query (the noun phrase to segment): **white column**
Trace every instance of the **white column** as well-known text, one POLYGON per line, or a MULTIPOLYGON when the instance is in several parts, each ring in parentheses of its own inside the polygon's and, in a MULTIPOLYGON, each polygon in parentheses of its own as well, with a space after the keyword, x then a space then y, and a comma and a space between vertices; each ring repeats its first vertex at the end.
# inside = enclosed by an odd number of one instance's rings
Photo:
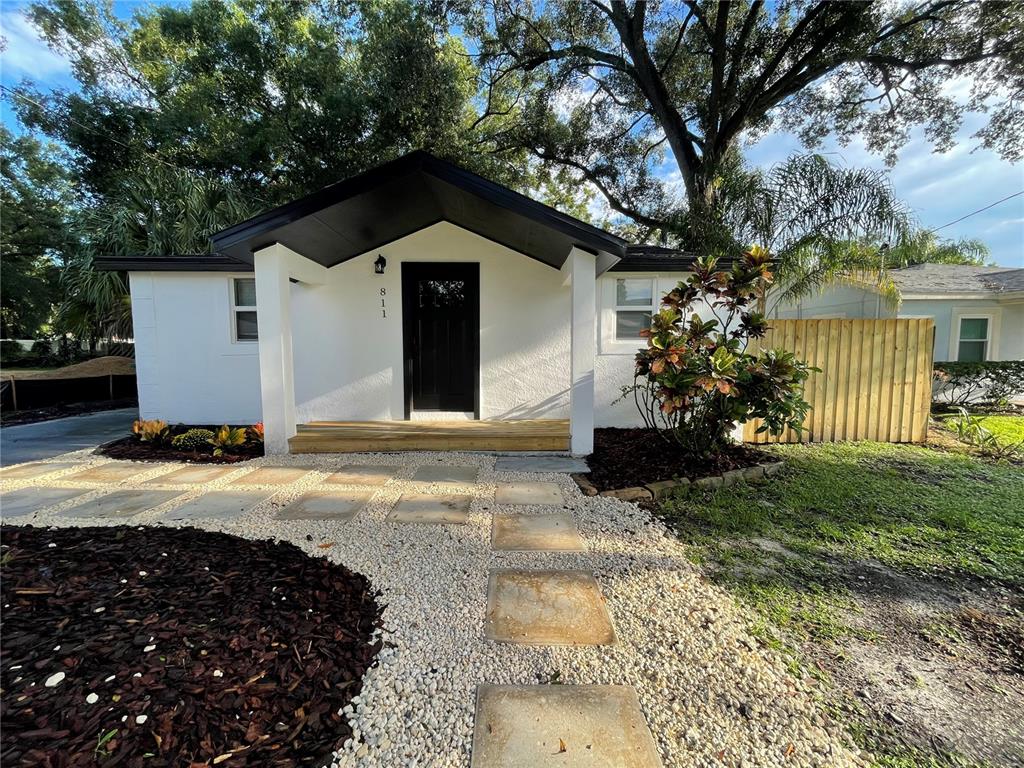
POLYGON ((596 256, 574 247, 570 252, 565 268, 568 274, 571 292, 571 314, 570 417, 571 451, 573 455, 587 455, 593 452, 594 410, 594 379, 596 336, 596 256))
POLYGON ((265 451, 269 454, 288 454, 288 439, 296 433, 296 427, 290 302, 289 263, 290 251, 276 244, 254 253, 262 408, 265 437, 265 451))

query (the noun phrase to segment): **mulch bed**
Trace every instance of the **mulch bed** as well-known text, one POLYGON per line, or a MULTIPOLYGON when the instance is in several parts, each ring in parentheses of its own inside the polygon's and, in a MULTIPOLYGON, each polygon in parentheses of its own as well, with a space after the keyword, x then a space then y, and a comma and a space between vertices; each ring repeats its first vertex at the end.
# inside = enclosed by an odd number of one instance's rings
POLYGON ((766 462, 777 461, 775 457, 757 449, 739 445, 700 461, 683 457, 673 443, 667 443, 650 430, 639 428, 626 429, 612 428, 599 428, 594 433, 594 450, 587 460, 591 471, 587 478, 600 491, 632 487, 660 481, 684 477, 693 479, 766 462))
POLYGON ((7 426, 36 423, 72 416, 132 407, 137 407, 138 403, 137 398, 125 398, 112 400, 62 404, 42 408, 3 412, 0 416, 0 424, 7 426))
POLYGON ((323 764, 351 733, 339 712, 361 689, 362 679, 380 647, 369 639, 381 616, 368 579, 324 559, 309 557, 294 545, 244 539, 190 528, 42 528, 3 526, 2 599, 5 610, 0 658, 3 714, 0 761, 5 766, 69 767, 74 766, 294 766, 323 764), (51 688, 44 683, 60 671, 66 677, 51 688))
MULTIPOLYGON (((211 453, 178 450, 170 446, 155 446, 141 442, 136 436, 129 436, 104 444, 98 448, 94 453, 116 459, 150 462, 220 463, 236 463, 264 456, 264 449, 262 444, 247 443, 234 449, 235 453, 216 456, 211 453)), ((217 427, 206 427, 215 431, 217 427)))

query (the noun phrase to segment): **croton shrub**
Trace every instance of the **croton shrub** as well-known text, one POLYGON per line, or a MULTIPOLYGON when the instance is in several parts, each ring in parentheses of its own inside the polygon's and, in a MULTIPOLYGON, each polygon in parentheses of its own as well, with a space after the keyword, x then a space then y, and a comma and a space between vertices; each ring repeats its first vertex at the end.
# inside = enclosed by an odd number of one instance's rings
POLYGON ((646 425, 677 444, 685 454, 700 458, 727 447, 734 427, 751 419, 764 420, 758 431, 780 434, 786 427, 799 431, 810 406, 803 398, 803 384, 813 369, 785 350, 748 351, 749 340, 763 337, 769 325, 757 306, 772 280, 768 253, 757 247, 749 250, 728 269, 719 269, 717 259, 699 259, 690 276, 662 298, 662 309, 652 317, 651 328, 641 332, 648 345, 637 353, 634 385, 625 391, 632 394, 646 425))

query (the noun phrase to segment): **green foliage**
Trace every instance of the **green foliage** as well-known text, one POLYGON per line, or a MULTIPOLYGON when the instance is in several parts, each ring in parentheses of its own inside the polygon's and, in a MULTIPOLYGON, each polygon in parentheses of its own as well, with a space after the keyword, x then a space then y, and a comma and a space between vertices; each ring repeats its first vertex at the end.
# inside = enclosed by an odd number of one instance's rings
POLYGON ((1017 394, 1024 393, 1024 360, 978 362, 936 361, 933 366, 934 392, 935 400, 959 406, 980 402, 1000 403, 1017 394))
POLYGON ((978 449, 982 454, 994 458, 1012 458, 1018 456, 1024 456, 1024 439, 1014 442, 1002 440, 988 428, 984 424, 984 418, 979 416, 973 416, 963 407, 958 407, 958 415, 950 418, 945 421, 946 426, 953 430, 959 440, 964 443, 978 449))
POLYGON ((661 311, 652 318, 651 328, 642 332, 648 343, 637 355, 633 395, 647 427, 668 433, 686 453, 698 458, 724 446, 735 425, 755 418, 764 420, 759 430, 777 434, 788 427, 799 431, 810 405, 803 398, 803 384, 812 369, 785 350, 746 351, 749 339, 762 337, 769 326, 763 315, 752 308, 771 282, 766 252, 752 248, 728 271, 718 270, 716 260, 699 260, 691 276, 663 298, 661 311), (712 318, 704 320, 694 310, 698 302, 704 303, 712 318))
POLYGON ((215 456, 220 456, 226 453, 231 453, 246 442, 246 428, 242 427, 230 427, 227 425, 222 425, 208 441, 214 448, 213 452, 215 456))
POLYGON ((136 435, 140 441, 155 444, 160 444, 165 443, 169 435, 169 427, 166 421, 162 420, 147 420, 139 419, 134 422, 132 428, 132 433, 136 435))
POLYGON ((215 436, 213 431, 206 429, 198 428, 194 428, 174 437, 171 442, 172 447, 179 450, 188 451, 195 451, 206 450, 209 446, 211 441, 215 436))

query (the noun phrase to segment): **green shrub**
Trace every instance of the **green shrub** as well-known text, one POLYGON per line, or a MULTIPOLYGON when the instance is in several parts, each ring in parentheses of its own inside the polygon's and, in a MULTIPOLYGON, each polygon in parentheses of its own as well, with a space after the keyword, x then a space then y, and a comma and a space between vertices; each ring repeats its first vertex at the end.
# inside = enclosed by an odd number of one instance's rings
POLYGON ((963 406, 973 402, 977 403, 984 402, 999 403, 1004 402, 1014 395, 1024 393, 1024 359, 1003 361, 971 362, 941 361, 935 362, 933 367, 934 399, 955 406, 963 406))
POLYGON ((214 438, 214 434, 211 430, 198 428, 193 428, 180 435, 175 436, 171 442, 172 447, 179 450, 188 451, 196 451, 209 449, 210 441, 214 438))
POLYGON ((26 354, 21 345, 16 340, 2 340, 0 343, 0 362, 6 364, 14 362, 18 362, 25 358, 26 354))
POLYGON ((224 425, 209 439, 209 443, 215 448, 213 452, 215 456, 221 456, 226 452, 230 453, 245 443, 246 439, 246 429, 242 427, 231 427, 224 425))

